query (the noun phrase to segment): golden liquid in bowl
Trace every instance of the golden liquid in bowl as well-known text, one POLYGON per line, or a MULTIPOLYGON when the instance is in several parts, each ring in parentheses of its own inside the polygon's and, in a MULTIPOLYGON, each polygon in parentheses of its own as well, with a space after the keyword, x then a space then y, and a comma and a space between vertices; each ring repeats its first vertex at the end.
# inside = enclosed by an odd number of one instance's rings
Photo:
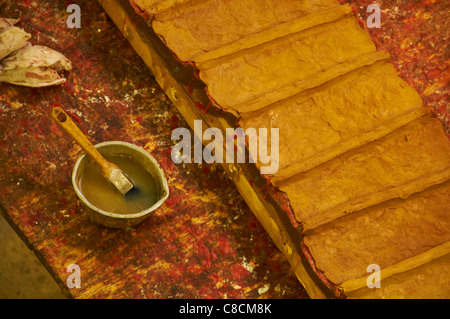
POLYGON ((117 190, 102 176, 100 168, 91 158, 87 157, 83 170, 80 175, 79 188, 89 203, 103 211, 120 214, 131 214, 138 213, 147 209, 154 205, 158 200, 158 191, 155 180, 152 176, 141 164, 129 157, 125 156, 103 156, 109 161, 115 164, 126 174, 131 178, 138 189, 124 196, 117 190))

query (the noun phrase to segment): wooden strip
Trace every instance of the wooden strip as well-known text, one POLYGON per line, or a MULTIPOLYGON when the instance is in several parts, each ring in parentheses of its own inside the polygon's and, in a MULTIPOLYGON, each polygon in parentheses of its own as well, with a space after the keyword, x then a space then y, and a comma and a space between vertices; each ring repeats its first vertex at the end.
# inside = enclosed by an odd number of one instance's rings
POLYGON ((278 25, 262 32, 243 38, 233 43, 212 51, 206 52, 195 57, 194 60, 196 67, 200 70, 205 70, 216 66, 231 58, 234 53, 255 47, 262 44, 284 37, 290 34, 296 33, 314 26, 336 20, 351 12, 351 7, 347 4, 346 5, 334 7, 308 15, 292 21, 278 25))
POLYGON ((376 51, 365 55, 357 57, 343 63, 334 66, 322 72, 316 73, 312 75, 274 91, 262 95, 233 108, 240 112, 250 112, 255 111, 272 104, 292 97, 306 90, 317 87, 331 80, 361 67, 373 64, 378 61, 390 59, 389 53, 382 51, 376 51))
MULTIPOLYGON (((385 279, 394 275, 409 271, 409 270, 413 269, 430 262, 443 256, 450 253, 450 242, 447 242, 439 246, 434 247, 427 251, 418 255, 404 260, 396 264, 381 270, 380 272, 381 282, 385 279)), ((347 293, 367 286, 367 276, 362 278, 349 280, 341 284, 340 287, 343 288, 344 292, 347 293)))
MULTIPOLYGON (((320 86, 305 91, 288 99, 270 105, 260 110, 247 113, 241 113, 240 124, 243 128, 278 128, 280 132, 279 143, 279 171, 273 174, 271 181, 274 185, 279 185, 281 181, 301 172, 312 168, 349 150, 384 136, 398 128, 423 115, 425 110, 422 106, 422 100, 415 90, 409 86, 401 79, 393 66, 387 61, 379 61, 372 65, 363 67, 336 78, 320 86)), ((261 164, 257 161, 257 167, 261 168, 261 164)), ((257 159, 257 154, 253 154, 253 158, 257 159)))

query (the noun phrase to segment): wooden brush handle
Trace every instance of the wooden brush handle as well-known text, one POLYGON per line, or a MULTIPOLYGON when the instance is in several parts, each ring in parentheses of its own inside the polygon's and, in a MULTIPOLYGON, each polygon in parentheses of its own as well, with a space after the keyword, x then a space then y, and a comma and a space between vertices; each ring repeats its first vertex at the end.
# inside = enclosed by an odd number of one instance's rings
POLYGON ((104 177, 108 179, 111 173, 112 169, 117 168, 114 164, 107 161, 99 152, 87 138, 71 119, 65 112, 62 108, 58 107, 54 107, 51 114, 53 118, 59 126, 75 140, 83 149, 100 167, 104 176, 104 177))

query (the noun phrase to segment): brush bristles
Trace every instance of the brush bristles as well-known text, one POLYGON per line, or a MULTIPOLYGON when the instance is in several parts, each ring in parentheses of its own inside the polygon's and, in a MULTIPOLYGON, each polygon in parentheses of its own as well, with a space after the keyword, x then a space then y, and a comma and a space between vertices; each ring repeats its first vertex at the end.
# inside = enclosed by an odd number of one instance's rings
POLYGON ((117 189, 122 195, 124 195, 130 191, 134 186, 134 185, 121 170, 117 169, 113 169, 110 175, 109 180, 117 189))

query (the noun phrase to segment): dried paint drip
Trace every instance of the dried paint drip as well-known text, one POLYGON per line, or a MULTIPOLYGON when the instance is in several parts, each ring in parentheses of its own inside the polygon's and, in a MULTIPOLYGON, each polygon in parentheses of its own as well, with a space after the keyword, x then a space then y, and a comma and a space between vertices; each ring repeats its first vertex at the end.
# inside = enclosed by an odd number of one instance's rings
POLYGON ((107 160, 115 164, 126 174, 130 177, 139 189, 139 192, 130 197, 125 197, 112 187, 106 179, 102 175, 99 167, 91 159, 87 159, 80 177, 79 186, 82 193, 91 204, 103 211, 120 214, 136 214, 149 208, 158 201, 158 192, 155 180, 149 172, 136 161, 129 157, 123 156, 104 156, 107 160))

